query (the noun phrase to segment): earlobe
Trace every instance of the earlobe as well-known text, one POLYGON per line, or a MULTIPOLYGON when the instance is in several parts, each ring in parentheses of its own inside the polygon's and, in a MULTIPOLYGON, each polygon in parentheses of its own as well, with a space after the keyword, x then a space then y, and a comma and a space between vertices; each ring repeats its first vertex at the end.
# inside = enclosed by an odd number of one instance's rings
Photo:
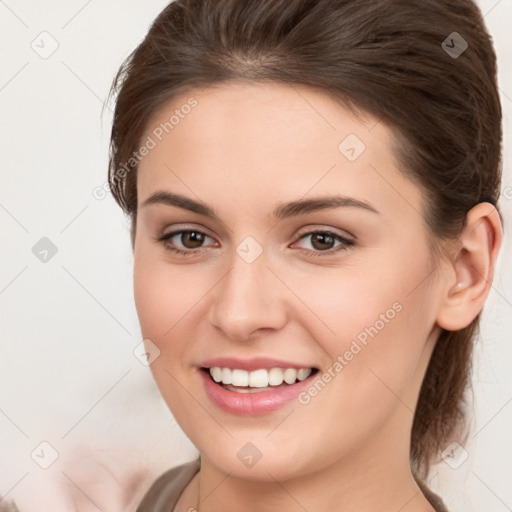
POLYGON ((450 277, 446 276, 447 284, 437 318, 438 325, 447 330, 454 331, 467 327, 480 312, 489 293, 493 278, 495 266, 502 240, 502 228, 500 216, 495 207, 489 203, 480 203, 468 212, 466 226, 457 241, 457 250, 449 269, 450 277))

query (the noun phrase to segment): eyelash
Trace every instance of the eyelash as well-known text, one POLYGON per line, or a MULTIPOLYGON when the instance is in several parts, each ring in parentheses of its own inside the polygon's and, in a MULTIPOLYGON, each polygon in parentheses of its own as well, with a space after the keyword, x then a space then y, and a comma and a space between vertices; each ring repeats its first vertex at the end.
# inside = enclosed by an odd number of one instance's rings
MULTIPOLYGON (((329 230, 315 230, 304 233, 299 236, 299 240, 315 234, 326 234, 342 243, 336 248, 320 251, 305 250, 308 256, 317 257, 330 256, 340 251, 346 251, 350 246, 354 246, 355 242, 329 230)), ((185 229, 168 233, 156 238, 157 241, 163 244, 165 249, 179 255, 188 256, 192 256, 204 248, 185 250, 180 249, 174 246, 170 246, 166 242, 175 236, 180 234, 194 232, 208 237, 209 236, 199 230, 185 229)))

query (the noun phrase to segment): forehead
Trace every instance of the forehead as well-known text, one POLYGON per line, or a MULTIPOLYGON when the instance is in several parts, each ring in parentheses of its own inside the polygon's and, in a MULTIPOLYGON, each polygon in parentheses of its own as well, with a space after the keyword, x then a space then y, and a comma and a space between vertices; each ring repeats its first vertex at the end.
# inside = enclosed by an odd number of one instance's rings
POLYGON ((204 88, 190 89, 175 96, 165 102, 154 112, 146 126, 146 133, 160 129, 163 138, 171 132, 177 135, 185 125, 205 140, 225 139, 225 135, 234 129, 239 139, 250 133, 252 138, 245 137, 244 144, 248 145, 253 140, 255 146, 260 141, 276 135, 275 142, 281 145, 288 139, 296 152, 301 150, 295 144, 300 135, 311 143, 335 135, 335 139, 346 133, 357 132, 363 140, 371 134, 375 142, 378 138, 385 144, 392 143, 392 133, 374 117, 367 113, 349 111, 338 99, 321 89, 275 82, 265 83, 253 83, 233 81, 204 88))
POLYGON ((263 84, 227 83, 201 89, 191 89, 176 96, 162 105, 149 120, 142 140, 154 139, 155 146, 139 164, 138 178, 139 202, 159 187, 221 198, 230 191, 236 193, 238 199, 245 198, 247 206, 265 206, 270 209, 277 195, 296 199, 307 194, 335 192, 373 199, 377 207, 393 201, 395 209, 420 207, 420 191, 397 167, 393 149, 394 139, 392 130, 368 114, 356 115, 323 91, 302 86, 274 83, 263 84))

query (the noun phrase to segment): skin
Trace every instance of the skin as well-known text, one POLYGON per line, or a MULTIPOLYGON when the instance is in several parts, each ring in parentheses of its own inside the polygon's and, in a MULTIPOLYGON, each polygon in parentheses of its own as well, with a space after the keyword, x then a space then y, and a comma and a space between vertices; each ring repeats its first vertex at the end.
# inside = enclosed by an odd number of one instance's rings
POLYGON ((134 249, 134 295, 143 336, 158 347, 161 355, 149 366, 163 397, 180 426, 202 454, 201 470, 183 492, 176 511, 199 506, 199 511, 375 511, 433 511, 412 477, 409 461, 409 438, 418 391, 441 327, 459 329, 475 318, 487 295, 501 238, 500 220, 492 206, 484 203, 469 212, 467 231, 435 261, 431 255, 421 190, 396 167, 391 130, 370 116, 356 116, 319 90, 282 84, 227 83, 220 86, 191 90, 161 106, 148 124, 144 139, 192 95, 199 103, 140 163, 137 180, 139 202, 134 249), (398 302, 402 309, 306 406, 295 400, 275 412, 246 418, 220 410, 205 394, 197 365, 207 359, 220 356, 281 358, 327 371, 360 333, 398 302), (336 193, 369 203, 378 213, 354 206, 325 209, 275 221, 269 216, 279 203, 336 193), (166 204, 142 205, 156 190, 181 194, 207 204, 219 214, 220 221, 166 204), (339 240, 321 244, 311 236, 299 237, 315 229, 331 231, 355 242, 328 256, 321 250, 340 247, 339 240), (350 134, 355 134, 367 147, 355 161, 349 161, 337 147, 350 134), (264 252, 250 264, 240 257, 235 249, 248 236, 254 237, 264 252), (164 243, 155 239, 179 228, 207 234, 201 246, 179 235, 164 243), (254 466, 247 468, 236 454, 249 441, 263 454, 254 466), (191 256, 176 255, 165 246, 174 246, 196 253, 191 256))

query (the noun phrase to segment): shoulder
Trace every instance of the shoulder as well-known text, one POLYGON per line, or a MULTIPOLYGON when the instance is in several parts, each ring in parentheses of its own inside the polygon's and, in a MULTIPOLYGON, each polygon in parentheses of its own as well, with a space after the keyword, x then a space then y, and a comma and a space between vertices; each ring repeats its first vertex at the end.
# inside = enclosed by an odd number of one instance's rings
POLYGON ((195 460, 181 465, 167 471, 157 478, 144 496, 137 509, 136 512, 169 512, 175 505, 184 489, 194 476, 200 470, 200 464, 199 460, 195 460))

